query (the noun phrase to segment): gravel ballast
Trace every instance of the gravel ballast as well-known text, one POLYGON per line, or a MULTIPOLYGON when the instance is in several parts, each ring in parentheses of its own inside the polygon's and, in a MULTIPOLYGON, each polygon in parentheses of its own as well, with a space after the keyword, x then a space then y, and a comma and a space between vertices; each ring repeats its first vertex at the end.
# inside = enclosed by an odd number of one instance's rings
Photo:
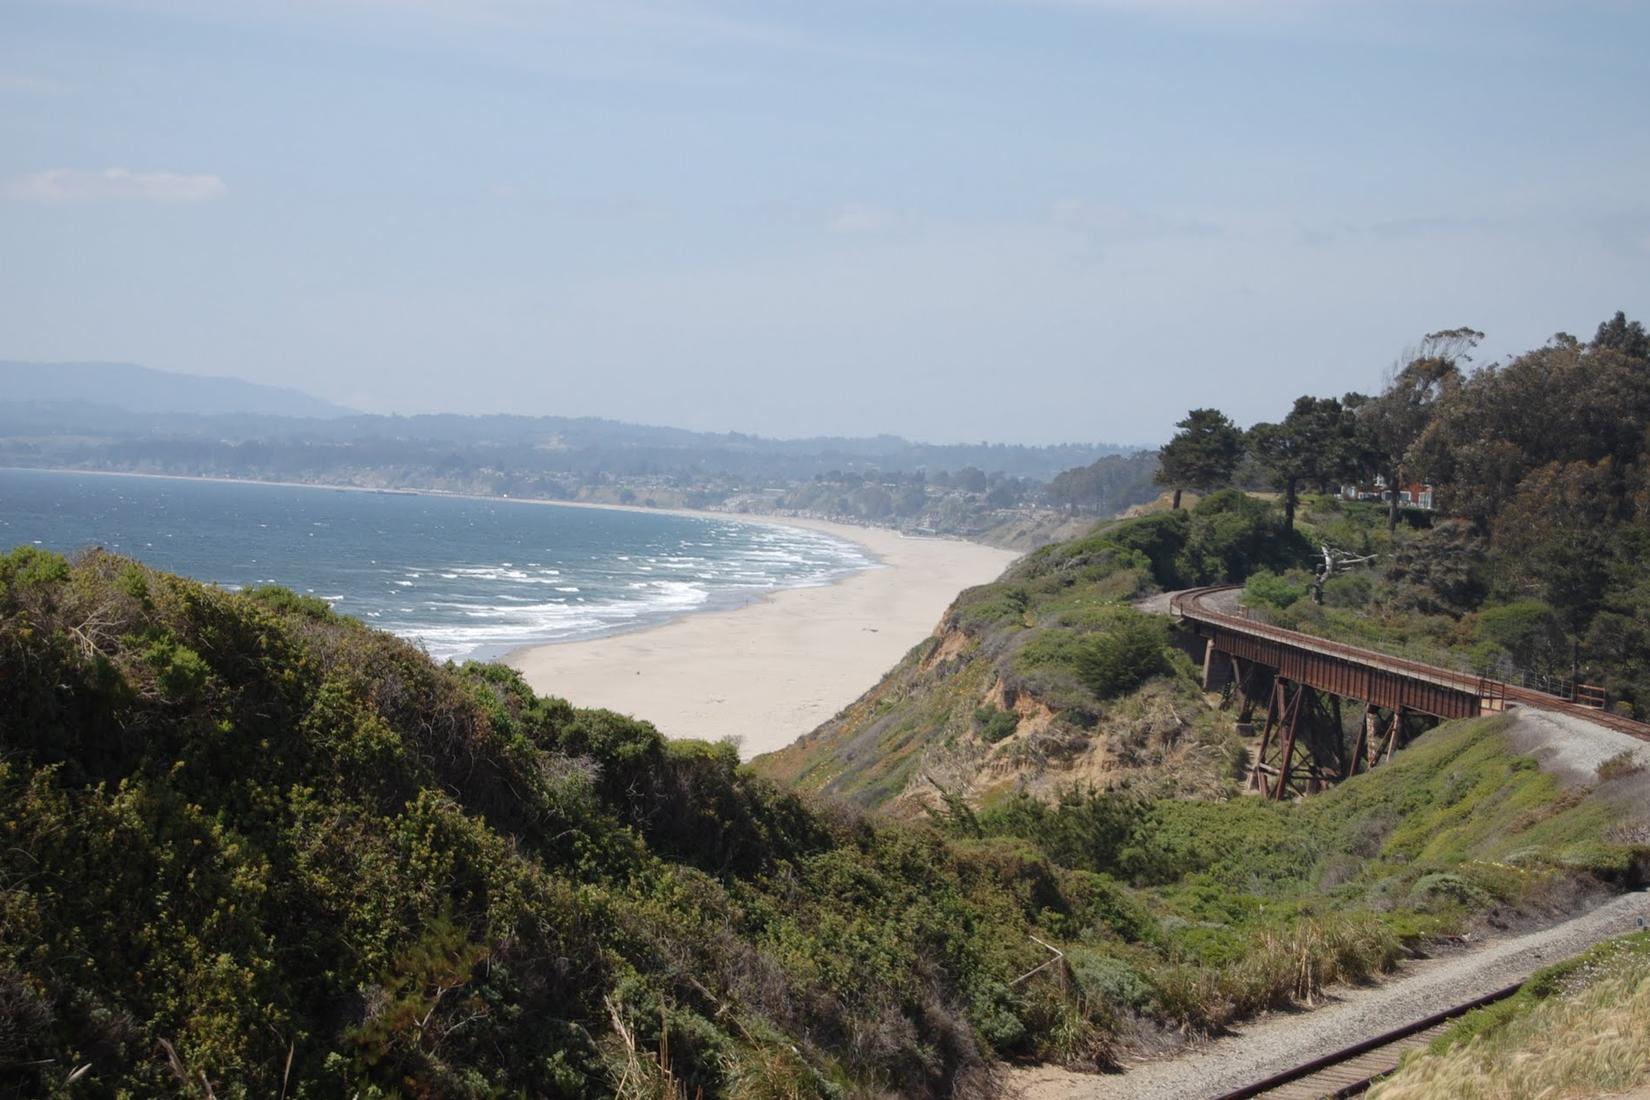
MULTIPOLYGON (((1375 986, 1330 989, 1313 1009, 1271 1014, 1235 1027, 1231 1033, 1164 1058, 1130 1065, 1122 1073, 1090 1075, 1045 1066, 1015 1071, 1010 1087, 1024 1100, 1188 1100, 1217 1096, 1521 981, 1539 969, 1571 957, 1604 940, 1641 929, 1650 921, 1650 891, 1619 896, 1585 913, 1543 930, 1490 937, 1464 951, 1408 963, 1375 986)), ((1625 734, 1566 715, 1518 707, 1509 746, 1533 758, 1567 784, 1596 783, 1598 765, 1625 751, 1650 766, 1650 746, 1625 734)))
POLYGON ((1640 892, 1618 897, 1583 915, 1544 930, 1492 940, 1463 954, 1411 962, 1377 986, 1336 989, 1313 1011, 1271 1014, 1235 1029, 1230 1034, 1167 1059, 1133 1065, 1120 1074, 1088 1075, 1044 1067, 1016 1072, 1013 1084, 1025 1100, 1186 1100, 1219 1095, 1525 979, 1536 970, 1575 955, 1602 940, 1637 930, 1650 916, 1650 894, 1640 892))

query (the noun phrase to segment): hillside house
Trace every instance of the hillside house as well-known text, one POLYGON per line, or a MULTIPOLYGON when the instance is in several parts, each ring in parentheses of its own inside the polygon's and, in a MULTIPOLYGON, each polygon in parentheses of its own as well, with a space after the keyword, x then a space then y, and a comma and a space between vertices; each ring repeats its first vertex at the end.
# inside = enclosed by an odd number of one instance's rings
MULTIPOLYGON (((1373 481, 1354 484, 1342 484, 1339 495, 1342 499, 1378 502, 1384 502, 1390 500, 1390 493, 1384 478, 1377 476, 1373 481)), ((1410 482, 1398 485, 1398 499, 1400 504, 1430 511, 1435 509, 1434 488, 1430 483, 1410 482)))

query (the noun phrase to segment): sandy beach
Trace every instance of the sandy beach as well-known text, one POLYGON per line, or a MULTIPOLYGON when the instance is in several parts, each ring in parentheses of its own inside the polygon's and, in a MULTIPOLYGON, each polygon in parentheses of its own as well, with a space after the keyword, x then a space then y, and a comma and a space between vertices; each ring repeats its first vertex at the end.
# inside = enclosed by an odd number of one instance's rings
POLYGON ((954 597, 964 588, 994 579, 1018 555, 1014 552, 950 539, 905 538, 894 531, 788 518, 782 524, 824 531, 862 545, 880 562, 829 586, 781 590, 739 609, 691 614, 653 629, 586 641, 522 648, 505 657, 539 693, 561 696, 580 706, 607 708, 652 722, 669 737, 714 739, 738 737, 744 758, 780 748, 811 730, 863 693, 914 645, 928 636, 954 597))

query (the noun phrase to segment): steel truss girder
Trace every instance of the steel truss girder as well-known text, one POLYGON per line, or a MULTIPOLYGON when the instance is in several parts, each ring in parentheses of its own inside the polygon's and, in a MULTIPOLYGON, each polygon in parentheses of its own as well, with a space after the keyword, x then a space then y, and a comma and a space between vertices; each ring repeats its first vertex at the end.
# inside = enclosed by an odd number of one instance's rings
MULTIPOLYGON (((1407 741, 1436 722, 1432 716, 1410 712, 1401 707, 1382 713, 1384 709, 1364 700, 1356 738, 1349 753, 1343 730, 1342 696, 1276 676, 1269 691, 1266 715, 1250 776, 1250 787, 1272 801, 1314 793, 1389 760, 1407 741)), ((1254 701, 1246 694, 1240 696, 1246 707, 1254 701)))

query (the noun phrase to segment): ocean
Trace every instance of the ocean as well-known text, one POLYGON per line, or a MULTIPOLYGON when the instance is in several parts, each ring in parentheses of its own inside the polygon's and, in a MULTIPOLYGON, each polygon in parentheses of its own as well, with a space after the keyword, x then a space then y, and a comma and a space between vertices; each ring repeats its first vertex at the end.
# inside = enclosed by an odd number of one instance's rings
POLYGON ((233 589, 273 583, 325 599, 339 612, 422 644, 433 657, 492 659, 522 645, 567 641, 655 625, 689 612, 738 606, 774 589, 827 584, 875 562, 855 544, 812 530, 704 516, 563 506, 533 502, 221 481, 0 469, 0 550, 28 543, 70 554, 96 545, 152 566, 233 589))

